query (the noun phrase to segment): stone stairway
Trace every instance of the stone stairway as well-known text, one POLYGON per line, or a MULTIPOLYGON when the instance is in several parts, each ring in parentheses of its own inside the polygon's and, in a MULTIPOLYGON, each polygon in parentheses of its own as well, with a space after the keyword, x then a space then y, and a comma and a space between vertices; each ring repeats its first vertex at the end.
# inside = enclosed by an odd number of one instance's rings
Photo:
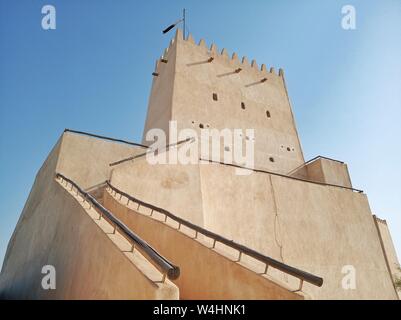
POLYGON ((154 208, 146 206, 142 201, 136 202, 118 192, 110 185, 103 189, 103 202, 105 207, 112 212, 132 230, 148 242, 168 259, 180 267, 180 277, 173 282, 179 287, 181 299, 302 299, 309 298, 300 289, 299 285, 292 288, 279 280, 267 272, 265 264, 244 255, 188 227, 166 215, 154 208))

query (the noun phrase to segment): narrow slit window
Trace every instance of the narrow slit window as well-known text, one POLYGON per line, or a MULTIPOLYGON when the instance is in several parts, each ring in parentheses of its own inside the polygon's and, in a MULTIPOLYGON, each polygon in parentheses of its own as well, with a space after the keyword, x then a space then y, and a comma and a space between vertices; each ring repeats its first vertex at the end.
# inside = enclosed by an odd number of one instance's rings
POLYGON ((217 93, 213 93, 213 95, 212 96, 214 101, 218 101, 218 97, 217 93))
POLYGON ((269 112, 267 109, 266 114, 267 118, 271 118, 270 110, 269 112))
POLYGON ((241 108, 244 109, 245 109, 245 103, 243 102, 241 102, 241 108))

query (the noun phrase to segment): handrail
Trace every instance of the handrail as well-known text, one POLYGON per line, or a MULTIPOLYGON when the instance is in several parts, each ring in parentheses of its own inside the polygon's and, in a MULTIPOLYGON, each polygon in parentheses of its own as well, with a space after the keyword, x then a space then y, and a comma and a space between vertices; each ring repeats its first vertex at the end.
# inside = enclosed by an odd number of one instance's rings
MULTIPOLYGON (((155 150, 150 147, 144 153, 143 153, 125 158, 114 162, 109 164, 110 167, 118 165, 124 163, 128 161, 134 160, 138 158, 142 157, 148 154, 149 153, 153 153, 158 151, 156 150, 155 150)), ((184 143, 195 140, 193 139, 195 138, 186 138, 186 139, 164 146, 164 150, 161 151, 166 151, 171 147, 178 146, 184 143)))
POLYGON ((294 180, 316 184, 320 185, 327 186, 335 187, 349 190, 354 191, 358 193, 363 193, 363 190, 353 188, 340 185, 332 184, 316 181, 305 179, 300 178, 279 173, 260 169, 256 169, 242 166, 232 163, 226 163, 224 162, 207 159, 200 158, 201 161, 207 161, 207 162, 219 164, 233 167, 248 170, 259 173, 264 173, 282 177, 294 180))
POLYGON ((305 281, 320 287, 323 283, 323 278, 319 277, 286 264, 264 255, 243 245, 237 243, 232 240, 229 240, 217 234, 192 223, 179 217, 164 209, 145 202, 134 197, 122 191, 115 187, 108 181, 106 183, 110 189, 114 191, 115 194, 120 194, 120 200, 123 196, 128 199, 127 206, 130 201, 138 203, 138 208, 141 205, 154 211, 161 213, 165 215, 165 222, 169 216, 169 218, 179 223, 179 228, 183 225, 196 231, 195 239, 199 233, 213 239, 213 249, 217 241, 239 251, 239 262, 242 254, 245 254, 265 263, 266 267, 264 273, 266 273, 269 266, 291 275, 301 280, 299 289, 295 291, 301 290, 303 281, 305 281))
POLYGON ((141 144, 124 140, 120 139, 113 138, 105 136, 89 133, 83 131, 79 131, 66 128, 64 131, 65 132, 69 132, 77 134, 84 135, 101 139, 106 140, 115 141, 113 142, 118 142, 135 146, 138 146, 144 148, 149 148, 148 146, 141 144))
POLYGON ((180 270, 179 267, 174 265, 161 255, 145 241, 133 232, 121 221, 113 215, 110 211, 105 208, 91 195, 83 190, 73 181, 67 178, 63 175, 57 172, 56 177, 62 179, 68 183, 65 185, 71 184, 71 190, 74 188, 82 195, 84 199, 91 203, 96 209, 100 211, 100 217, 104 216, 113 223, 115 227, 122 231, 128 239, 134 243, 132 249, 137 245, 139 249, 145 253, 163 272, 163 282, 164 282, 166 274, 168 278, 173 280, 178 278, 180 274, 180 270))

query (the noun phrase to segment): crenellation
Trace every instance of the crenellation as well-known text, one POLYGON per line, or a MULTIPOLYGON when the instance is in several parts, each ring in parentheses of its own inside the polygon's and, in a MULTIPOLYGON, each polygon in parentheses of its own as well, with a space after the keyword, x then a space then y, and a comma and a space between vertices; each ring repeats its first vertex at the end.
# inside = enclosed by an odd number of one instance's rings
POLYGON ((188 43, 195 44, 194 38, 193 37, 191 33, 190 33, 187 38, 186 40, 188 43))
POLYGON ((246 56, 243 56, 242 61, 243 62, 241 62, 244 67, 250 67, 249 61, 248 60, 246 56))
POLYGON ((228 62, 229 56, 227 49, 223 48, 220 55, 225 58, 227 59, 228 62))
MULTIPOLYGON (((235 52, 230 56, 228 50, 224 47, 220 52, 216 44, 212 43, 208 49, 206 42, 202 37, 199 41, 197 45, 195 41, 192 34, 189 34, 187 39, 183 40, 187 43, 191 44, 201 49, 205 49, 210 56, 214 58, 218 58, 221 60, 225 60, 232 65, 242 70, 244 69, 247 70, 258 71, 261 75, 268 73, 274 74, 279 76, 283 76, 283 71, 279 72, 277 75, 274 67, 271 67, 269 73, 265 64, 261 64, 260 69, 255 58, 250 63, 247 57, 245 56, 240 60, 237 53, 235 52)), ((161 59, 166 58, 167 55, 172 46, 176 44, 177 38, 180 42, 182 39, 182 33, 181 29, 177 29, 175 37, 170 40, 169 46, 165 50, 161 58, 161 59)), ((212 58, 209 62, 213 61, 212 58)))
POLYGON ((251 67, 255 69, 256 70, 258 70, 258 66, 256 61, 254 58, 251 63, 251 67))
POLYGON ((209 50, 212 55, 218 55, 218 48, 216 44, 212 43, 209 50))
POLYGON ((206 43, 204 39, 200 39, 199 43, 198 44, 199 47, 206 48, 207 50, 207 46, 206 43))
POLYGON ((237 64, 241 63, 239 61, 238 55, 234 52, 232 55, 231 60, 233 63, 237 63, 237 64))

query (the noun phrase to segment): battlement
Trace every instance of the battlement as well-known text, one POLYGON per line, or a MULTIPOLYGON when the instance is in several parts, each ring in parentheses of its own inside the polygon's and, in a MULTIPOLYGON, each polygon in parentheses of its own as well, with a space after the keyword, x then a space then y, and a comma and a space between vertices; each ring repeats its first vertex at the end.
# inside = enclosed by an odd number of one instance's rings
POLYGON ((171 48, 181 41, 194 46, 198 47, 199 49, 214 59, 211 62, 215 59, 219 60, 223 60, 231 65, 236 66, 237 73, 244 71, 258 72, 261 76, 271 74, 284 78, 284 70, 279 67, 278 74, 273 66, 268 69, 266 65, 263 63, 259 66, 256 60, 252 59, 250 63, 246 55, 240 59, 236 52, 232 53, 231 58, 227 49, 223 48, 220 52, 216 44, 212 43, 209 48, 203 38, 199 40, 197 45, 191 33, 188 35, 187 39, 183 39, 182 29, 177 29, 174 38, 170 41, 169 46, 165 49, 163 54, 160 58, 156 60, 155 73, 159 72, 158 71, 159 64, 164 62, 165 63, 171 48))
MULTIPOLYGON (((274 67, 269 68, 264 64, 259 65, 255 59, 250 60, 245 56, 241 58, 235 52, 230 55, 225 48, 219 50, 215 42, 208 46, 203 38, 197 44, 191 34, 184 41, 181 29, 177 29, 176 33, 169 45, 156 61, 146 123, 144 131, 144 137, 149 129, 156 128, 162 129, 168 138, 170 120, 176 121, 178 130, 193 129, 199 134, 203 128, 222 130, 227 129, 254 130, 254 163, 257 168, 286 173, 304 163, 304 159, 293 116, 282 69, 277 74, 274 67)), ((244 135, 244 141, 250 138, 244 135)), ((221 144, 220 149, 224 148, 221 144)))

